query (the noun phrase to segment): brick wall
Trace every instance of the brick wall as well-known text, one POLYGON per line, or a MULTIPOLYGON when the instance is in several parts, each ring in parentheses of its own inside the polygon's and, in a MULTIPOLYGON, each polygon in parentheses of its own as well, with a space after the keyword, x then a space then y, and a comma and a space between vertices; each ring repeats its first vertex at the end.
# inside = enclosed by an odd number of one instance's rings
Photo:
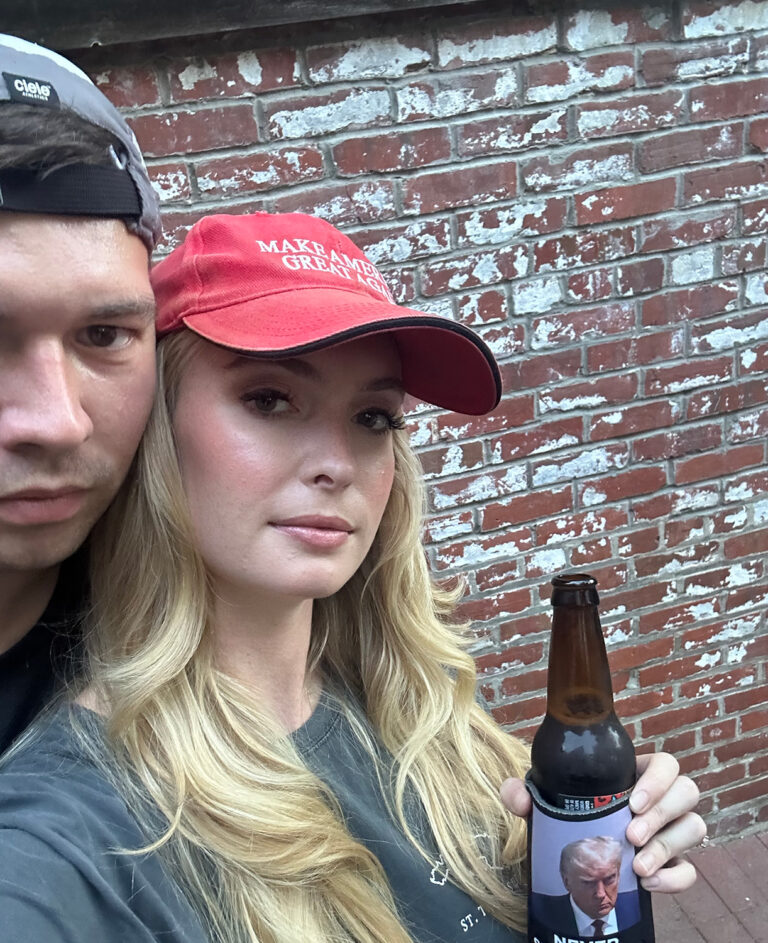
POLYGON ((639 8, 631 3, 558 14, 514 15, 493 4, 466 11, 247 33, 160 46, 84 53, 79 60, 131 118, 165 205, 168 246, 177 242, 194 219, 211 212, 298 211, 317 213, 345 229, 385 271, 399 300, 459 319, 483 333, 502 363, 506 394, 495 414, 478 420, 416 407, 410 425, 430 482, 429 557, 440 576, 463 574, 470 590, 463 611, 476 622, 482 687, 501 723, 529 734, 543 711, 549 577, 564 568, 588 570, 598 576, 619 710, 639 742, 673 750, 704 789, 704 809, 718 834, 768 821, 768 727, 765 608, 768 597, 768 480, 765 435, 768 430, 768 286, 765 270, 768 223, 768 1, 739 0, 639 8))

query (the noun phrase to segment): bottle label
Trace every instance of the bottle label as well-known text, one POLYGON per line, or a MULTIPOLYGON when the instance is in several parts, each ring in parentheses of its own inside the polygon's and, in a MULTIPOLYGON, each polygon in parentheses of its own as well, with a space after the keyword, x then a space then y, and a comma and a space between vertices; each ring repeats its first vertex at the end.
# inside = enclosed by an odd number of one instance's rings
POLYGON ((559 794, 559 806, 564 810, 570 812, 586 812, 606 807, 611 803, 629 796, 631 790, 626 790, 622 792, 604 796, 586 797, 581 797, 559 794))
POLYGON ((624 836, 631 817, 628 793, 614 797, 570 797, 579 808, 558 808, 547 804, 530 780, 526 783, 534 801, 529 828, 529 853, 530 875, 528 916, 528 943, 655 943, 649 894, 640 885, 632 869, 635 850, 624 836))

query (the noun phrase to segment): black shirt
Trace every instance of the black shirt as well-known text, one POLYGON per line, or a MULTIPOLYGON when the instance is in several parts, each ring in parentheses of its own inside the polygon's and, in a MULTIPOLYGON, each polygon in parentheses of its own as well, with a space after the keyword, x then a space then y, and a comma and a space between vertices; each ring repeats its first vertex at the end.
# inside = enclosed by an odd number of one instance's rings
POLYGON ((0 655, 0 752, 4 751, 10 744, 32 721, 51 699, 71 668, 75 655, 78 636, 78 624, 85 596, 85 554, 81 551, 62 564, 53 595, 38 623, 10 649, 0 655))

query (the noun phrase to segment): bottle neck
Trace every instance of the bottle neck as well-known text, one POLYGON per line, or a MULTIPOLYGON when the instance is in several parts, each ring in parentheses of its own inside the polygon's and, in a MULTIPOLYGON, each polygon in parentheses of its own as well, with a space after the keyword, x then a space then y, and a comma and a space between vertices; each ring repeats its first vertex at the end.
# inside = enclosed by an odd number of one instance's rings
POLYGON ((547 713, 566 725, 587 725, 603 721, 613 710, 613 696, 610 672, 605 646, 596 605, 574 606, 557 606, 553 607, 553 620, 549 656, 547 713))

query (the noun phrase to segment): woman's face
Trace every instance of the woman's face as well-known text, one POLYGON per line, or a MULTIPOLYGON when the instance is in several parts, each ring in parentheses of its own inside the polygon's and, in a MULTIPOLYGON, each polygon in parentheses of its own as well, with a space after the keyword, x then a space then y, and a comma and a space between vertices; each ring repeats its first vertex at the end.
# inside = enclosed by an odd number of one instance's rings
POLYGON ((353 576, 371 546, 391 491, 394 469, 392 428, 399 423, 403 397, 398 353, 392 339, 381 336, 365 338, 296 358, 272 361, 254 359, 202 341, 181 377, 173 421, 182 476, 200 552, 219 596, 236 601, 282 597, 296 601, 331 596, 353 576))

